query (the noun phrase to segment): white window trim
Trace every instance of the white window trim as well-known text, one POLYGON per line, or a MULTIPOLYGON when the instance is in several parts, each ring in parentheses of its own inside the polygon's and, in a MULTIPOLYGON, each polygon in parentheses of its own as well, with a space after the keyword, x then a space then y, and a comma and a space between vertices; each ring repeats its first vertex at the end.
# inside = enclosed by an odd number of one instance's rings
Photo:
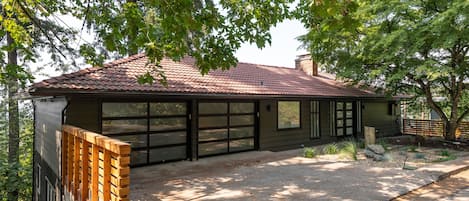
POLYGON ((45 177, 46 185, 46 201, 56 201, 56 191, 55 187, 50 181, 47 177, 45 177))

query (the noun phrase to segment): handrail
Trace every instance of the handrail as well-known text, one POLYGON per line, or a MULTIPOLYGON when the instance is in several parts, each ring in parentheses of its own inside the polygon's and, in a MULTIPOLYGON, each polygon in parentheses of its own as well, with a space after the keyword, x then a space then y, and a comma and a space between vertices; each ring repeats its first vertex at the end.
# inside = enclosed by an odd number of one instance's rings
POLYGON ((68 125, 63 125, 62 130, 62 184, 66 190, 70 193, 73 200, 90 200, 94 201, 101 200, 117 200, 124 201, 128 200, 130 180, 129 176, 130 174, 130 155, 131 149, 129 144, 95 133, 76 127, 68 125))

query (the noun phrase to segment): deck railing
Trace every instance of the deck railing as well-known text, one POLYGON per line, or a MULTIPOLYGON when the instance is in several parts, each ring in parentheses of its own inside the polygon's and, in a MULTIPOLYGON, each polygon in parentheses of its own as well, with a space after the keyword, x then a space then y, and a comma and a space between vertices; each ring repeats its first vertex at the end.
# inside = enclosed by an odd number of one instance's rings
POLYGON ((131 149, 129 144, 82 129, 72 126, 64 125, 62 129, 62 180, 64 191, 68 192, 73 200, 90 200, 95 201, 102 200, 106 201, 113 200, 124 201, 128 199, 130 180, 129 178, 130 170, 129 166, 130 162, 130 153, 131 149))
MULTIPOLYGON (((443 121, 439 120, 425 120, 407 119, 403 119, 403 133, 405 134, 409 134, 427 136, 443 136, 445 130, 444 126, 443 121)), ((469 139, 469 122, 467 121, 462 121, 459 126, 456 134, 457 136, 465 139, 469 139)))

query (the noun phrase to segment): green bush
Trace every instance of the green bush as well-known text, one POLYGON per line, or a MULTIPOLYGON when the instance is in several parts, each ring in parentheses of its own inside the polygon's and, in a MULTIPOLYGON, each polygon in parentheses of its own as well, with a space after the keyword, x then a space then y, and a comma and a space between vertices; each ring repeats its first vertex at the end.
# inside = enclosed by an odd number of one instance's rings
POLYGON ((387 152, 390 146, 390 144, 385 141, 387 140, 382 139, 378 139, 377 142, 377 144, 381 145, 385 150, 387 152))
POLYGON ((323 154, 338 154, 339 152, 339 148, 337 144, 335 143, 330 143, 332 144, 327 144, 322 150, 323 154))
POLYGON ((451 153, 446 149, 440 151, 440 156, 444 156, 447 157, 451 156, 451 153))
POLYGON ((346 141, 344 142, 343 142, 339 152, 340 152, 340 154, 347 157, 348 158, 355 160, 357 160, 357 144, 353 141, 346 141))
POLYGON ((316 154, 316 149, 314 148, 309 147, 305 147, 303 151, 303 156, 307 158, 312 158, 316 157, 317 153, 316 154))
POLYGON ((411 152, 417 152, 417 147, 413 145, 412 145, 408 147, 408 151, 411 152))

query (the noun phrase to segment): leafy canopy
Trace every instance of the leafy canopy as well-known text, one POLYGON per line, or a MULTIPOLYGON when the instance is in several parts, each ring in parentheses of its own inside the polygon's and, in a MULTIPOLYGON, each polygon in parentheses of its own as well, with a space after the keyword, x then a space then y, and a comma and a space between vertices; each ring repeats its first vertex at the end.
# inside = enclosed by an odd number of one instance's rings
POLYGON ((327 69, 334 72, 339 76, 355 82, 378 88, 392 95, 405 93, 424 97, 427 102, 440 116, 444 120, 456 119, 468 114, 469 106, 469 95, 467 83, 469 79, 469 63, 468 59, 469 43, 469 1, 465 0, 391 0, 387 1, 369 0, 340 0, 336 1, 302 0, 295 15, 309 28, 309 32, 299 38, 317 61, 324 63, 327 69), (443 97, 437 101, 435 97, 443 97))

